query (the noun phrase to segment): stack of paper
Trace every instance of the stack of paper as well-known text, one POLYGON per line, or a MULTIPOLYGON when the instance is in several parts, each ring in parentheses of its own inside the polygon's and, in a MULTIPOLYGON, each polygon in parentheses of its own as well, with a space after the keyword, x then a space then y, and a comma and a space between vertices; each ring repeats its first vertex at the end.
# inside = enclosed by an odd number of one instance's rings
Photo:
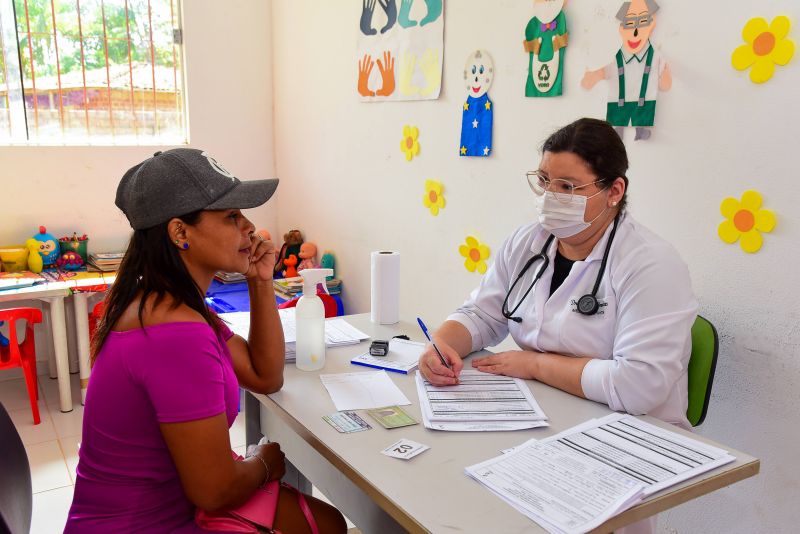
POLYGON ((410 401, 394 383, 385 371, 330 374, 321 374, 320 378, 323 384, 328 391, 338 411, 378 408, 389 406, 410 405, 410 401))
POLYGON ((117 271, 124 256, 124 252, 119 252, 101 253, 103 252, 90 254, 87 263, 87 267, 89 271, 103 271, 101 272, 117 271))
MULTIPOLYGON (((325 329, 326 345, 331 347, 357 344, 369 338, 369 336, 352 326, 342 318, 337 317, 325 320, 325 329)), ((291 362, 295 360, 296 348, 296 329, 295 308, 278 309, 284 333, 284 338, 286 349, 286 361, 291 362)), ((219 316, 227 322, 233 332, 247 339, 249 335, 250 321, 250 312, 241 312, 223 313, 219 316)))
POLYGON ((519 430, 547 426, 546 417, 523 380, 515 378, 485 373, 475 370, 463 370, 460 375, 458 385, 438 387, 430 384, 418 371, 416 381, 424 425, 428 428, 437 430, 472 431, 519 430))
MULTIPOLYGON (((301 294, 303 289, 303 278, 301 276, 288 278, 278 279, 273 280, 274 290, 278 296, 286 300, 290 300, 301 294)), ((332 295, 341 293, 342 283, 339 279, 326 280, 326 285, 328 293, 332 295)))
POLYGON ((736 459, 725 451, 669 430, 649 424, 629 415, 613 414, 598 420, 592 420, 540 441, 531 440, 503 455, 466 468, 466 473, 531 519, 550 532, 580 534, 589 531, 656 492, 730 462, 736 459))
POLYGON ((247 280, 244 274, 236 272, 230 272, 218 271, 214 278, 224 284, 236 283, 241 282, 247 280))
POLYGON ((390 339, 388 353, 384 356, 373 356, 368 352, 355 357, 351 359, 351 363, 358 365, 391 371, 405 374, 417 368, 420 357, 425 348, 425 344, 417 342, 400 339, 390 339))

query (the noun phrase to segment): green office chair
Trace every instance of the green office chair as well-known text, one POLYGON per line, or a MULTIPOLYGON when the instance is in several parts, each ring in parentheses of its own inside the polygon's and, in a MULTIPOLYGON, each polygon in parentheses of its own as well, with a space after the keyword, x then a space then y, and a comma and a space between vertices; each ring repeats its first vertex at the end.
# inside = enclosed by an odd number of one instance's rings
POLYGON ((688 371, 688 402, 687 417, 692 426, 697 426, 703 423, 706 416, 710 398, 718 353, 718 337, 716 329, 708 320, 698 315, 692 327, 692 348, 688 371))

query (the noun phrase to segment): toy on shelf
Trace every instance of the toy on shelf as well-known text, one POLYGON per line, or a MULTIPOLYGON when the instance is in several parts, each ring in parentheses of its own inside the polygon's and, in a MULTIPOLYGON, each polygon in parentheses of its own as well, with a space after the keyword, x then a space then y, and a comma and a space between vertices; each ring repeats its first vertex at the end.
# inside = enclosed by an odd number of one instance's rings
POLYGON ((265 240, 272 240, 271 235, 269 231, 265 229, 260 229, 256 231, 256 234, 263 238, 265 240))
POLYGON ((319 267, 316 263, 317 248, 315 244, 311 242, 306 242, 301 245, 299 253, 300 262, 296 269, 299 271, 306 269, 314 269, 319 267))
POLYGON ((292 254, 283 260, 283 262, 286 268, 282 273, 285 278, 291 278, 299 276, 296 266, 298 262, 297 255, 292 254))
POLYGON ((334 270, 334 275, 326 277, 326 280, 331 280, 335 278, 335 259, 331 251, 326 251, 323 255, 321 259, 320 266, 322 268, 328 268, 334 270))
POLYGON ((279 252, 274 269, 274 274, 276 275, 282 272, 287 267, 284 263, 286 259, 291 255, 299 256, 300 247, 303 243, 302 233, 298 230, 291 230, 284 235, 284 242, 279 252))
POLYGON ((0 247, 0 262, 2 265, 0 271, 11 272, 21 272, 27 269, 29 250, 25 245, 12 245, 10 246, 0 247))
POLYGON ((33 238, 26 240, 26 246, 29 250, 28 261, 28 269, 35 273, 40 273, 43 269, 43 259, 39 252, 40 248, 40 242, 33 238))
MULTIPOLYGON (((47 233, 45 226, 39 226, 39 233, 33 236, 32 239, 38 243, 38 254, 41 256, 43 267, 47 267, 55 264, 59 256, 59 242, 54 235, 47 233)), ((29 244, 30 240, 25 242, 29 249, 31 248, 29 244)), ((31 260, 29 256, 29 262, 31 260)))
POLYGON ((60 269, 67 270, 78 270, 84 265, 84 261, 79 253, 71 250, 68 250, 61 255, 56 262, 56 266, 60 269))
POLYGON ((88 259, 88 238, 86 233, 79 237, 74 231, 72 238, 65 236, 60 238, 59 242, 61 253, 60 259, 69 251, 73 251, 79 255, 81 259, 81 265, 86 263, 88 259))

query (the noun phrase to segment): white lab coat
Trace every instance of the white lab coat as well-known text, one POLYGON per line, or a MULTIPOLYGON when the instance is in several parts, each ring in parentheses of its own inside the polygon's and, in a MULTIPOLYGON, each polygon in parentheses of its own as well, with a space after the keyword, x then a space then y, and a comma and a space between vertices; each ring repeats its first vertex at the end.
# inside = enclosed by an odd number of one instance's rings
MULTIPOLYGON (((506 240, 498 252, 494 263, 464 305, 448 318, 464 325, 471 334, 473 351, 496 345, 510 334, 521 349, 593 358, 583 369, 581 384, 587 398, 608 405, 611 409, 636 415, 647 414, 686 428, 691 428, 687 418, 687 371, 691 348, 691 327, 697 313, 697 303, 693 294, 688 270, 675 249, 626 214, 622 216, 610 251, 607 266, 596 296, 600 303, 600 311, 594 317, 578 314, 575 304, 580 297, 592 291, 611 229, 611 225, 586 259, 574 263, 568 276, 553 295, 549 296, 557 239, 546 251, 551 263, 514 315, 522 318, 521 324, 505 319, 500 310, 507 292, 527 261, 541 250, 549 234, 537 223, 521 227, 506 240)), ((515 307, 542 264, 537 261, 515 287, 509 301, 509 311, 515 307)))

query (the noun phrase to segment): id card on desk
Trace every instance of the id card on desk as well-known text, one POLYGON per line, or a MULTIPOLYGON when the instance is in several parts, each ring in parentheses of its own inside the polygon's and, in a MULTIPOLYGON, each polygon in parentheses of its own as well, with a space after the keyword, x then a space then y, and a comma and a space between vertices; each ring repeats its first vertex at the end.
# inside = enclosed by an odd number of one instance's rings
POLYGON ((322 418, 340 433, 346 433, 357 432, 371 429, 371 426, 353 411, 343 411, 324 416, 322 418))

